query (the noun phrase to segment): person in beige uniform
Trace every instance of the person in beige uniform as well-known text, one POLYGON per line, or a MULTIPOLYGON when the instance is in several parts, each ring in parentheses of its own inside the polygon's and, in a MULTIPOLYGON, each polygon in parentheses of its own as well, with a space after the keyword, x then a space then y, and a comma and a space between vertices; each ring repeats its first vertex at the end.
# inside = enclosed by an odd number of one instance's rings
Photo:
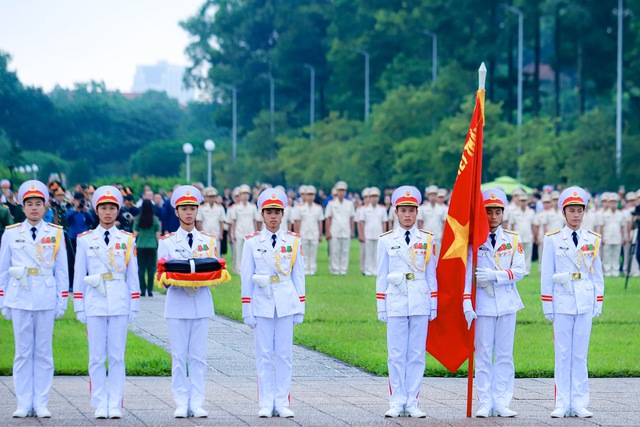
POLYGON ((624 220, 624 216, 621 211, 617 210, 618 196, 616 193, 610 192, 601 197, 603 204, 602 220, 603 230, 602 239, 603 251, 602 260, 603 264, 604 276, 611 277, 618 277, 620 273, 619 271, 620 265, 620 254, 622 246, 627 240, 627 226, 624 220))
POLYGON ((370 187, 368 190, 368 201, 362 208, 359 213, 359 240, 364 243, 364 257, 363 274, 367 276, 375 276, 377 273, 376 265, 378 240, 380 235, 385 232, 385 225, 388 216, 385 208, 379 204, 380 196, 380 190, 376 187, 370 187))
POLYGON ((530 271, 533 246, 533 225, 535 214, 534 210, 528 207, 528 196, 523 191, 517 195, 518 203, 518 208, 512 211, 509 220, 509 228, 517 232, 520 238, 524 251, 526 267, 526 271, 525 275, 529 275, 530 271))
POLYGON ((335 184, 336 195, 327 205, 325 214, 326 220, 326 237, 330 244, 330 273, 334 275, 346 275, 348 270, 350 243, 351 239, 354 238, 354 224, 355 210, 353 202, 345 198, 347 189, 347 185, 344 181, 340 181, 335 184))
POLYGON ((233 205, 228 214, 231 225, 229 235, 232 245, 234 270, 236 274, 240 274, 240 270, 244 243, 244 237, 251 234, 260 229, 261 218, 255 204, 249 202, 251 191, 248 185, 244 184, 238 188, 240 202, 233 205))
MULTIPOLYGON (((437 198, 438 188, 435 184, 430 186, 426 187, 425 192, 426 200, 419 206, 417 222, 418 221, 418 228, 423 228, 432 232, 437 251, 439 250, 444 229, 444 223, 446 222, 447 212, 446 205, 437 203, 437 198)), ((436 252, 435 258, 436 262, 440 252, 436 252)))
POLYGON ((215 236, 216 247, 220 249, 220 241, 222 237, 224 224, 226 217, 224 207, 216 202, 218 191, 213 187, 206 187, 202 193, 206 201, 199 207, 196 222, 196 227, 198 230, 215 236))
POLYGON ((322 229, 324 218, 324 214, 321 206, 314 202, 316 194, 316 188, 312 185, 301 186, 300 192, 303 199, 303 203, 296 205, 294 212, 294 228, 295 232, 301 235, 302 242, 305 252, 305 275, 315 275, 317 271, 317 260, 318 246, 322 239, 322 229))

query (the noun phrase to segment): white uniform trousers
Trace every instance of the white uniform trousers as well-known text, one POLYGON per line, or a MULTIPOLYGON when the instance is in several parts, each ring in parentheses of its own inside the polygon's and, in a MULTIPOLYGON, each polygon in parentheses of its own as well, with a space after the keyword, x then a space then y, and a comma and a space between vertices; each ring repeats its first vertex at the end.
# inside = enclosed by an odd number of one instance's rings
POLYGON ((554 322, 555 377, 556 397, 555 407, 569 409, 587 408, 589 404, 589 389, 587 360, 589 343, 592 324, 592 313, 585 313, 576 315, 556 314, 554 322))
POLYGON ((530 274, 532 258, 533 245, 532 241, 528 243, 522 243, 524 252, 525 262, 526 271, 525 275, 529 275, 530 274))
POLYGON ((305 265, 305 274, 311 275, 315 275, 317 271, 317 258, 318 248, 319 244, 318 239, 302 239, 302 246, 304 251, 305 265))
POLYGON ((508 408, 513 397, 515 370, 513 360, 514 337, 516 324, 516 313, 499 316, 478 316, 476 321, 475 342, 475 371, 476 389, 478 397, 478 408, 485 407, 491 409, 508 408))
MULTIPOLYGON (((631 243, 626 243, 623 247, 624 265, 623 272, 626 277, 626 274, 629 269, 629 263, 631 262, 630 276, 635 277, 640 275, 640 270, 635 253, 631 254, 630 251, 631 247, 631 243)), ((634 234, 638 232, 635 229, 632 233, 634 234)))
POLYGON ((365 253, 364 274, 368 276, 375 276, 377 273, 377 268, 376 264, 377 260, 377 251, 378 239, 367 239, 365 242, 365 253))
POLYGON ((45 310, 31 311, 11 308, 15 345, 15 355, 13 367, 13 374, 14 386, 17 399, 17 408, 28 410, 47 406, 54 373, 52 346, 55 310, 45 310))
POLYGON ((367 247, 365 242, 360 242, 359 240, 359 254, 360 270, 361 274, 365 274, 366 268, 366 253, 367 247))
POLYGON ((350 245, 351 238, 339 238, 333 237, 330 241, 330 273, 336 275, 345 275, 348 269, 350 245))
POLYGON ((419 402, 419 395, 425 368, 425 353, 428 324, 428 316, 414 316, 388 317, 387 330, 388 363, 390 398, 390 406, 399 408, 417 406, 419 402))
POLYGON ((236 274, 240 274, 242 259, 242 254, 245 240, 243 236, 242 238, 236 240, 232 245, 232 254, 234 271, 236 274))
POLYGON ((293 316, 294 315, 281 317, 270 318, 262 317, 256 317, 256 326, 254 330, 254 336, 256 355, 256 363, 258 383, 258 399, 260 408, 267 407, 273 408, 290 407, 290 391, 292 371, 293 316))
POLYGON ((604 244, 603 247, 603 254, 602 258, 603 270, 604 275, 610 277, 618 277, 619 275, 620 262, 621 244, 604 244))
POLYGON ((124 315, 117 316, 87 316, 87 327, 89 354, 89 364, 88 369, 90 378, 91 404, 93 408, 106 408, 113 409, 122 407, 125 378, 125 355, 128 321, 128 316, 124 315), (108 377, 105 363, 108 359, 108 377))
POLYGON ((195 409, 203 406, 205 398, 207 340, 209 318, 184 319, 167 318, 171 348, 172 366, 172 390, 176 407, 185 407, 195 409))

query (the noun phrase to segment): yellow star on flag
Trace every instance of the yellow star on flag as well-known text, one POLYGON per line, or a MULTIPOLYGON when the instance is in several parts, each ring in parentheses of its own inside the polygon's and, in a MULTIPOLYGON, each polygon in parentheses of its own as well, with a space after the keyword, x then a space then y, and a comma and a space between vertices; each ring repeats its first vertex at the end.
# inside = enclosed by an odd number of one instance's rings
POLYGON ((443 259, 451 259, 460 258, 464 264, 465 269, 468 255, 469 233, 469 221, 463 226, 454 218, 448 215, 447 217, 447 221, 454 234, 454 240, 443 257, 443 259))

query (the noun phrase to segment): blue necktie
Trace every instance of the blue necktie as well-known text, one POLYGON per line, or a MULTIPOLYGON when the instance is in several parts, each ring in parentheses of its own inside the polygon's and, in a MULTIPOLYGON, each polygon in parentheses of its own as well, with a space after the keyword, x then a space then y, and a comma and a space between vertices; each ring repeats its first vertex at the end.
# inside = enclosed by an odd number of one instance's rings
POLYGON ((192 247, 193 241, 193 235, 192 233, 188 233, 187 235, 188 239, 188 243, 190 247, 192 247))
POLYGON ((36 227, 32 227, 31 230, 32 236, 32 238, 35 242, 37 232, 37 228, 36 227))
POLYGON ((109 244, 109 234, 110 234, 108 230, 106 232, 105 230, 104 236, 104 240, 106 245, 108 246, 109 244))
POLYGON ((274 247, 275 249, 276 241, 277 237, 276 234, 273 234, 272 237, 272 247, 274 247))
POLYGON ((410 231, 407 230, 405 233, 405 240, 407 244, 408 245, 410 241, 410 231))

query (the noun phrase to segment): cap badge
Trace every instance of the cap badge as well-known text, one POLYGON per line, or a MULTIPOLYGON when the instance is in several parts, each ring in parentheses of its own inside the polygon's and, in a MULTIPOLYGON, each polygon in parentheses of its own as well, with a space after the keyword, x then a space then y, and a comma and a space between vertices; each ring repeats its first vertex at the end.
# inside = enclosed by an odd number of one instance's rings
POLYGON ((35 185, 32 184, 30 187, 30 190, 35 190, 36 189, 35 185))
POLYGON ((406 191, 405 194, 406 197, 410 197, 411 196, 411 192, 410 191, 406 191))
POLYGON ((111 196, 111 192, 110 190, 106 190, 105 195, 107 196, 111 196))
POLYGON ((497 199, 497 195, 495 194, 491 194, 490 197, 492 199, 497 199))
POLYGON ((577 197, 578 195, 578 193, 577 192, 573 192, 572 196, 573 194, 573 197, 577 197))
POLYGON ((186 196, 190 196, 191 194, 189 190, 188 189, 185 193, 186 196))
POLYGON ((270 198, 273 200, 276 200, 277 198, 277 197, 275 193, 271 194, 270 198))

